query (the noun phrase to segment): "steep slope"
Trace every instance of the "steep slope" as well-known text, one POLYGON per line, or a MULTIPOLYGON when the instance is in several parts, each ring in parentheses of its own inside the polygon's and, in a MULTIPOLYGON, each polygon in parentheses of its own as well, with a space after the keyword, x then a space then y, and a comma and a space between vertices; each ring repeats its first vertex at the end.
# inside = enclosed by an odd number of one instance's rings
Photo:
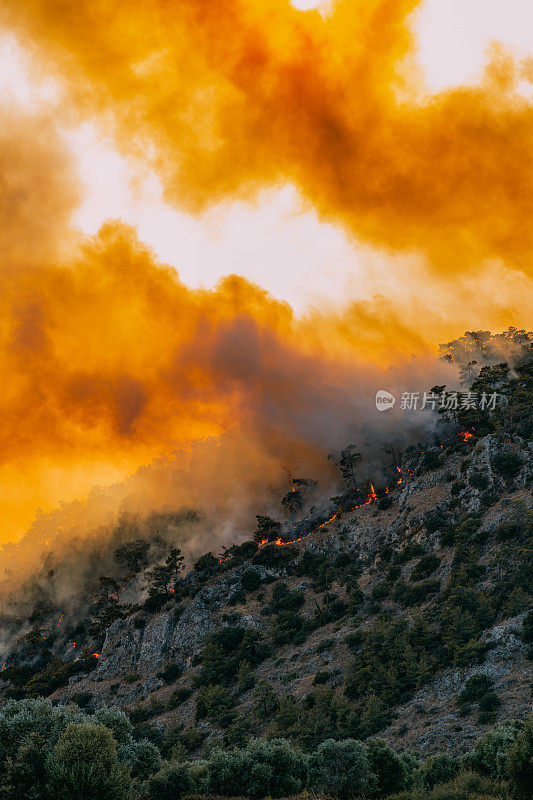
MULTIPOLYGON (((239 742, 251 732, 287 735, 307 747, 329 735, 369 735, 378 732, 398 747, 413 747, 428 753, 442 748, 461 753, 495 720, 524 716, 530 704, 531 678, 526 617, 530 586, 532 444, 515 437, 488 437, 404 454, 401 484, 384 499, 369 502, 350 513, 341 513, 298 543, 242 546, 224 560, 190 572, 162 608, 154 614, 141 604, 109 626, 93 670, 73 675, 50 696, 57 701, 74 701, 89 706, 118 705, 129 710, 142 731, 159 740, 170 735, 193 749, 207 736, 224 736, 228 742, 239 742), (514 453, 521 464, 513 476, 499 474, 495 466, 508 453, 514 453), (485 676, 485 688, 462 703, 459 698, 470 677, 485 676)), ((41 683, 33 677, 27 687, 30 694, 46 688, 46 676, 40 673, 41 683)))
POLYGON ((346 493, 318 503, 314 481, 296 481, 282 503, 288 510, 285 524, 260 515, 255 536, 216 555, 205 553, 185 575, 181 555, 166 533, 185 521, 194 525, 194 512, 154 515, 144 521, 123 519, 109 538, 106 554, 89 556, 98 568, 111 567, 114 573, 94 575, 66 598, 63 609, 51 600, 56 569, 47 567, 27 586, 16 614, 4 615, 4 661, 0 691, 5 698, 48 696, 56 703, 74 702, 89 710, 115 705, 127 710, 138 737, 150 738, 166 753, 197 753, 207 740, 242 745, 251 735, 284 736, 308 751, 327 738, 365 738, 379 733, 398 749, 414 748, 424 754, 445 750, 461 754, 495 721, 525 716, 531 704, 533 623, 532 596, 533 361, 529 355, 516 365, 514 375, 505 363, 482 367, 471 388, 480 395, 498 389, 504 400, 498 409, 468 408, 442 415, 448 438, 390 453, 389 488, 354 482, 350 447, 343 452, 346 493))

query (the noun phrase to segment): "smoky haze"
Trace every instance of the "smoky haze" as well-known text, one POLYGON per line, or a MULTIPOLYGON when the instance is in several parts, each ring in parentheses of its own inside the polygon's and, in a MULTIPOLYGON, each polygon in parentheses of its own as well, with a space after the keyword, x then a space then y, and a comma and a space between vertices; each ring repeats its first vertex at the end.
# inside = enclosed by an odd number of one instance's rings
POLYGON ((55 570, 54 591, 58 597, 74 597, 80 576, 106 567, 89 554, 112 538, 122 513, 143 520, 155 511, 198 510, 199 519, 180 517, 170 534, 190 557, 249 536, 257 513, 276 513, 291 476, 317 479, 323 503, 338 489, 338 475, 327 455, 355 441, 369 477, 380 474, 383 443, 407 444, 433 434, 430 415, 375 411, 375 391, 422 391, 458 380, 453 366, 436 357, 436 344, 471 327, 472 308, 482 308, 484 324, 503 329, 513 322, 516 307, 526 316, 532 248, 532 108, 515 94, 522 67, 501 53, 495 56, 481 84, 415 102, 402 92, 399 68, 413 51, 409 15, 419 5, 415 0, 339 2, 330 18, 296 12, 285 0, 168 3, 143 0, 122 4, 5 0, 1 12, 3 24, 29 44, 39 69, 57 79, 66 98, 56 115, 3 112, 0 142, 1 191, 0 332, 0 501, 3 509, 2 564, 5 592, 43 570, 55 570), (120 151, 160 176, 168 202, 195 213, 225 200, 254 199, 263 188, 291 182, 319 214, 372 246, 421 253, 427 261, 414 274, 407 265, 401 281, 432 300, 417 303, 405 295, 348 303, 341 309, 319 308, 297 318, 290 307, 240 276, 228 276, 213 291, 191 290, 121 221, 110 221, 93 237, 83 237, 69 224, 81 194, 76 165, 59 135, 59 124, 75 124, 97 117, 120 151), (458 298, 470 298, 442 317, 440 292, 447 280, 458 298), (516 284, 523 286, 510 303, 499 305, 499 287, 516 284), (498 284, 488 281, 488 259, 498 264, 498 284))
POLYGON ((77 175, 51 118, 38 118, 41 133, 37 153, 32 155, 35 116, 11 115, 12 133, 3 137, 3 157, 10 166, 4 186, 4 250, 0 276, 0 374, 4 390, 1 395, 0 471, 5 543, 0 561, 5 592, 49 564, 64 564, 55 591, 67 595, 82 571, 95 568, 83 556, 110 538, 121 512, 142 519, 154 511, 199 510, 200 521, 174 531, 188 558, 250 536, 256 513, 280 514, 279 502, 294 476, 318 480, 321 503, 339 490, 339 475, 327 456, 354 441, 363 455, 362 475, 379 482, 385 444, 394 441, 399 448, 432 434, 434 422, 428 413, 405 414, 397 407, 384 415, 375 409, 375 391, 423 391, 438 383, 452 384, 457 381, 456 367, 438 358, 426 328, 413 326, 407 310, 382 298, 336 310, 315 310, 296 318, 290 307, 240 276, 229 276, 213 291, 191 290, 138 239, 134 230, 118 221, 107 223, 95 237, 80 237, 67 224, 78 197, 77 175), (44 507, 24 534, 39 507, 44 507))

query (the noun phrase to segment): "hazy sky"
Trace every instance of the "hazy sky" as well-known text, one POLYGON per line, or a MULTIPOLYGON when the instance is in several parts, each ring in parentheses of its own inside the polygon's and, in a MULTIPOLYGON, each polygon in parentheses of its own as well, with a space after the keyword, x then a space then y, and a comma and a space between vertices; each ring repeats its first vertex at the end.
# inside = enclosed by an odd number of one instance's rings
MULTIPOLYGON (((230 273, 243 274, 302 312, 311 303, 338 303, 357 298, 369 298, 377 292, 393 295, 402 290, 401 270, 402 256, 363 245, 340 227, 320 221, 313 207, 303 203, 296 188, 286 184, 263 192, 256 204, 226 201, 202 214, 190 216, 163 202, 160 180, 119 155, 113 143, 96 121, 63 130, 76 159, 85 190, 72 222, 84 232, 94 234, 107 218, 120 218, 136 226, 141 239, 150 245, 161 259, 177 268, 182 279, 192 287, 213 287, 221 277, 230 273)), ((480 80, 491 44, 497 40, 521 57, 533 56, 533 6, 529 0, 428 0, 411 16, 418 49, 416 57, 423 74, 422 94, 436 93, 450 87, 480 80)), ((27 68, 28 54, 20 42, 7 32, 0 40, 0 83, 4 99, 30 106, 61 104, 61 91, 51 76, 41 75, 38 84, 27 68)), ((329 6, 308 0, 295 0, 294 5, 301 9, 320 8, 326 16, 329 6)), ((524 83, 521 92, 531 93, 531 84, 524 83)))
POLYGON ((304 451, 331 421, 342 396, 351 417, 354 386, 376 392, 376 371, 399 362, 413 364, 412 354, 434 358, 437 344, 477 328, 530 327, 533 193, 532 127, 533 7, 531 0, 345 0, 312 8, 311 0, 278 0, 104 1, 5 0, 0 7, 0 244, 3 250, 0 265, 0 493, 5 539, 19 537, 37 510, 83 495, 95 484, 107 484, 195 440, 251 423, 261 435, 289 415, 284 443, 294 434, 304 451), (326 411, 317 423, 316 404, 326 411), (218 282, 232 273, 243 278, 218 282))

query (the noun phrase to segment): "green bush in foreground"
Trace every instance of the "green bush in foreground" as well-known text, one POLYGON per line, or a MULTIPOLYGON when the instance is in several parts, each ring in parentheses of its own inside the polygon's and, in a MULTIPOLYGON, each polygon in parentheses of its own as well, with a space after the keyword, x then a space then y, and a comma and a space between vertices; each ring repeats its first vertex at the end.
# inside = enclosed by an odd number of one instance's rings
MULTIPOLYGON (((329 738, 321 742, 316 735, 305 737, 306 754, 283 738, 246 740, 246 730, 242 736, 243 746, 226 750, 209 744, 198 729, 194 737, 179 724, 174 732, 158 738, 170 760, 164 761, 158 746, 137 734, 127 716, 117 708, 103 708, 90 716, 75 706, 55 706, 48 700, 9 701, 0 712, 0 800, 168 800, 177 800, 186 795, 196 795, 196 800, 227 797, 260 798, 295 797, 304 790, 340 800, 383 798, 399 800, 530 800, 533 781, 533 720, 501 722, 476 742, 472 751, 459 758, 440 752, 421 761, 415 753, 397 753, 379 737, 362 742, 345 732, 342 739, 329 738), (186 760, 187 756, 204 746, 204 759, 186 760)), ((489 686, 478 674, 465 687, 469 702, 478 699, 489 686)), ((331 690, 321 690, 325 702, 342 715, 342 706, 336 707, 331 690)), ((293 713, 295 726, 300 706, 283 710, 286 728, 293 713)), ((344 728, 362 727, 364 723, 346 718, 344 728)))
POLYGON ((371 794, 377 786, 377 779, 372 770, 366 749, 361 742, 351 739, 341 741, 327 740, 321 744, 311 756, 309 760, 309 786, 317 792, 342 798, 348 798, 371 794))
POLYGON ((268 741, 256 739, 250 741, 246 748, 240 750, 226 751, 217 748, 212 754, 208 762, 208 786, 210 794, 219 794, 229 796, 245 795, 254 798, 269 796, 278 797, 297 794, 304 787, 307 775, 306 760, 304 756, 293 749, 285 739, 275 739, 268 741))
POLYGON ((533 714, 529 718, 524 728, 517 736, 508 754, 507 761, 506 770, 511 790, 517 800, 530 800, 532 792, 533 782, 533 714))
POLYGON ((71 723, 61 735, 47 763, 50 795, 58 800, 122 800, 129 792, 131 782, 128 767, 119 761, 114 738, 110 730, 104 726, 91 723, 71 723))

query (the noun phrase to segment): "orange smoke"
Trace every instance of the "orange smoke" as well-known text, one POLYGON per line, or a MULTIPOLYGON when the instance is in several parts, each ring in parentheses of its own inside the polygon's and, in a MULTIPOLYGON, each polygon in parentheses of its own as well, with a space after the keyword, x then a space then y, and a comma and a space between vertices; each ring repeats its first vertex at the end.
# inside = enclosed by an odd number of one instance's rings
MULTIPOLYGON (((297 445, 322 452, 343 442, 342 433, 354 420, 356 404, 374 392, 382 373, 363 359, 368 348, 374 359, 377 348, 374 334, 365 346, 364 328, 369 315, 363 314, 360 338, 357 317, 351 308, 349 325, 336 317, 295 320, 289 307, 240 277, 229 276, 213 291, 191 291, 180 282, 175 271, 157 263, 150 252, 138 242, 132 230, 120 224, 109 224, 93 239, 88 240, 69 264, 32 266, 12 272, 0 270, 0 379, 5 389, 0 398, 0 474, 4 478, 2 494, 8 537, 27 524, 37 507, 85 493, 93 484, 114 481, 141 465, 196 440, 220 434, 238 424, 261 428, 260 438, 284 434, 296 457, 297 445)), ((397 356, 414 342, 414 334, 402 331, 393 315, 382 330, 380 356, 397 356)), ((422 336, 416 336, 419 351, 427 347, 422 336)), ((420 362, 419 378, 426 373, 420 362)))
MULTIPOLYGON (((122 151, 156 169, 163 181, 167 200, 195 212, 227 198, 253 198, 264 186, 292 181, 323 217, 343 224, 349 232, 382 248, 415 249, 428 254, 435 274, 421 277, 421 289, 438 281, 461 281, 463 270, 476 280, 461 289, 467 301, 461 314, 472 328, 470 299, 496 294, 477 270, 487 257, 503 261, 492 268, 502 284, 516 286, 532 262, 533 165, 530 148, 533 124, 532 110, 512 92, 519 68, 496 58, 481 87, 451 91, 420 104, 409 101, 409 85, 400 86, 398 67, 411 51, 409 16, 417 0, 344 0, 325 21, 318 13, 300 14, 285 0, 186 0, 134 0, 130 3, 62 0, 4 0, 0 18, 35 50, 45 71, 54 73, 66 90, 67 120, 101 115, 122 151)), ((64 153, 50 120, 9 117, 10 133, 0 136, 0 167, 2 171, 0 316, 0 490, 5 540, 20 535, 37 508, 85 494, 91 485, 119 480, 143 463, 241 425, 240 442, 251 428, 257 433, 253 453, 265 475, 283 443, 284 453, 305 453, 304 465, 352 439, 354 420, 365 415, 359 404, 381 386, 425 389, 438 381, 422 360, 439 340, 461 333, 427 307, 424 297, 405 308, 383 297, 333 313, 323 309, 296 320, 290 308, 240 277, 229 276, 213 291, 191 291, 123 225, 111 222, 94 238, 79 243, 68 224, 79 193, 72 163, 64 153), (410 367, 415 386, 376 369, 417 352, 423 358, 410 367)), ((515 321, 512 304, 494 307, 499 327, 515 321)), ((229 465, 217 463, 216 477, 229 465)))
POLYGON ((418 75, 407 67, 413 44, 409 18, 421 0, 340 0, 326 20, 316 12, 301 14, 286 0, 192 0, 175 4, 162 0, 135 0, 131 3, 61 0, 33 0, 23 3, 6 0, 3 13, 7 23, 39 47, 49 69, 50 59, 69 84, 77 109, 83 113, 106 112, 122 150, 147 158, 163 177, 167 199, 196 211, 225 197, 251 196, 266 184, 293 181, 324 217, 342 222, 356 236, 383 247, 424 250, 439 270, 452 273, 471 269, 487 258, 503 259, 511 268, 531 272, 533 235, 529 221, 533 211, 533 108, 513 91, 519 79, 527 80, 531 73, 497 52, 481 86, 451 90, 421 103, 408 98, 418 75))
MULTIPOLYGON (((2 539, 19 538, 39 507, 48 510, 57 503, 85 495, 93 485, 115 483, 153 459, 240 426, 234 449, 227 447, 222 471, 226 476, 233 471, 238 482, 254 462, 256 486, 263 475, 274 478, 292 462, 303 466, 318 463, 331 448, 344 444, 358 405, 372 397, 383 374, 368 362, 385 364, 413 351, 429 352, 429 340, 385 301, 354 306, 338 314, 318 313, 297 320, 289 307, 240 277, 229 276, 214 291, 192 291, 179 281, 176 270, 160 265, 131 229, 120 223, 108 223, 95 238, 77 239, 69 227, 69 216, 79 194, 71 165, 49 119, 10 115, 11 133, 0 140, 0 160, 10 167, 4 170, 3 259, 0 268, 0 417, 0 501, 3 511, 2 539)), ((65 510, 62 525, 74 525, 73 512, 65 510)), ((194 502, 183 489, 179 502, 194 502)), ((194 492, 194 501, 202 502, 202 487, 194 492)), ((214 486, 214 474, 202 484, 214 486)), ((175 488, 168 502, 178 502, 175 488)), ((418 377, 426 375, 421 363, 418 377)))

